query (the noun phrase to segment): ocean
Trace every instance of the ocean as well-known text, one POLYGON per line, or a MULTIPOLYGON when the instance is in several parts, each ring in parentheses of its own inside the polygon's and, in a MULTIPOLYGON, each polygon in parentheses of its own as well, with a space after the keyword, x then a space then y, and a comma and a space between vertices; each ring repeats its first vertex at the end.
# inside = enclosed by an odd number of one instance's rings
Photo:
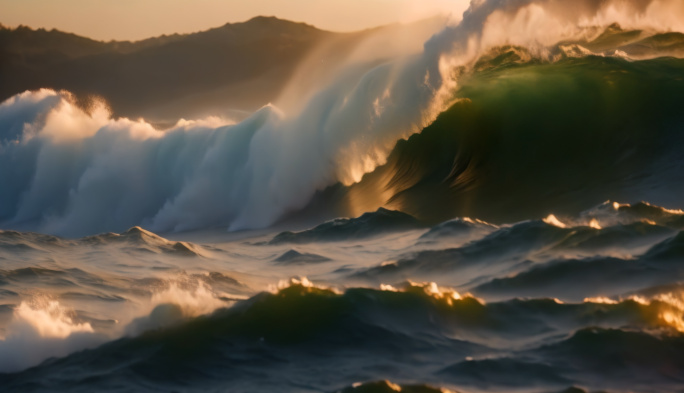
POLYGON ((490 392, 684 392, 684 63, 684 35, 676 30, 684 20, 680 2, 475 1, 460 21, 447 26, 424 44, 423 52, 339 75, 304 100, 294 115, 269 104, 240 122, 211 119, 181 122, 161 131, 145 121, 113 117, 101 101, 84 108, 69 92, 47 89, 24 92, 0 104, 0 311, 0 391, 5 392, 490 392))

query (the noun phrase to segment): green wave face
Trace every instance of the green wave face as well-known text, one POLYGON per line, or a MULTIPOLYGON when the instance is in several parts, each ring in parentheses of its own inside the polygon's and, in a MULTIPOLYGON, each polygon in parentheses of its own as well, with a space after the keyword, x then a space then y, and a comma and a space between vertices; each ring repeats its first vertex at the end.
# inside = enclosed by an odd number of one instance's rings
POLYGON ((341 209, 365 212, 377 206, 389 206, 429 221, 438 221, 457 216, 473 216, 496 222, 512 221, 546 214, 550 211, 574 213, 586 206, 609 200, 647 200, 671 206, 681 190, 682 172, 676 169, 682 164, 681 142, 684 135, 684 113, 680 110, 684 97, 684 59, 662 58, 640 61, 594 56, 564 59, 554 63, 543 63, 533 60, 523 61, 525 54, 518 48, 499 48, 475 64, 476 71, 464 73, 460 78, 461 85, 455 95, 456 102, 423 132, 397 144, 387 163, 348 189, 327 192, 342 200, 341 209))

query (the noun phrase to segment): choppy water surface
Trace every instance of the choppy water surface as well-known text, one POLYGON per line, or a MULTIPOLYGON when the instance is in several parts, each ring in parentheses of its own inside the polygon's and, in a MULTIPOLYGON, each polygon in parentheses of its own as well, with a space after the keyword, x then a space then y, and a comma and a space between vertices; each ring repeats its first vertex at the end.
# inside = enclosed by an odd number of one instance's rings
MULTIPOLYGON (((684 213, 642 203, 630 205, 608 202, 573 217, 556 217, 499 225, 462 217, 429 227, 403 213, 381 210, 354 219, 336 220, 299 232, 255 234, 232 240, 226 234, 214 233, 212 242, 171 241, 136 227, 126 232, 69 240, 52 236, 9 231, 0 232, 0 295, 1 303, 0 380, 4 391, 338 391, 392 391, 403 385, 405 391, 562 391, 573 386, 586 391, 680 391, 684 378, 684 268, 681 263, 684 248, 684 213)), ((208 233, 185 234, 185 238, 212 238, 208 233)))

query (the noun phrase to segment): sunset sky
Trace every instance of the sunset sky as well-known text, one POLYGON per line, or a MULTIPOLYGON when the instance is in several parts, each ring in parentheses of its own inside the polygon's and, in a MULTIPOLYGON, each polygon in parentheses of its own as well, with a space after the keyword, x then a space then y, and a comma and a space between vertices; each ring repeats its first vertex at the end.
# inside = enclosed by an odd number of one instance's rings
POLYGON ((441 13, 461 14, 470 1, 464 0, 191 0, 0 0, 0 23, 13 28, 21 24, 36 28, 58 29, 102 40, 135 40, 163 34, 194 32, 222 25, 228 22, 239 22, 258 15, 276 16, 285 19, 309 23, 323 29, 338 31, 351 31, 396 22, 408 22, 441 13))

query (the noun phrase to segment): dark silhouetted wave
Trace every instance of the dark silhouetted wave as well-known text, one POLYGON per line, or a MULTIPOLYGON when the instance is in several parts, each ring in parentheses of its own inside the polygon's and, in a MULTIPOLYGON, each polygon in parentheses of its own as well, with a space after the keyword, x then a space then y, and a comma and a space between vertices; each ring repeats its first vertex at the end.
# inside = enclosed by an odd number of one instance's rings
POLYGON ((339 241, 364 239, 383 234, 425 228, 424 224, 407 214, 380 208, 376 212, 366 213, 356 218, 338 218, 315 227, 311 229, 299 232, 282 232, 271 240, 270 244, 289 243, 304 243, 326 241, 339 241))
MULTIPOLYGON (((366 375, 385 375, 392 380, 421 380, 439 386, 456 383, 460 385, 496 387, 535 386, 559 389, 576 381, 591 382, 603 371, 615 377, 623 373, 637 373, 636 383, 650 382, 666 387, 680 380, 684 366, 684 337, 659 317, 663 312, 676 310, 663 302, 642 303, 630 300, 610 304, 592 302, 565 304, 551 299, 515 300, 490 304, 431 284, 406 284, 396 289, 379 290, 352 288, 342 292, 301 284, 293 284, 275 293, 263 293, 207 316, 187 320, 174 305, 159 305, 146 320, 148 331, 136 337, 128 337, 60 359, 49 360, 34 368, 15 374, 0 374, 0 380, 7 391, 39 391, 68 389, 75 386, 81 390, 167 390, 181 383, 195 391, 233 384, 241 391, 270 389, 293 390, 304 377, 312 390, 333 391, 366 375), (531 338, 547 344, 527 350, 531 338), (668 332, 662 335, 646 333, 650 330, 668 332), (321 378, 312 377, 311 372, 320 373, 321 378), (582 328, 592 324, 601 328, 582 328)), ((383 383, 365 385, 367 389, 383 391, 383 383)), ((619 387, 620 378, 613 381, 619 387)))

